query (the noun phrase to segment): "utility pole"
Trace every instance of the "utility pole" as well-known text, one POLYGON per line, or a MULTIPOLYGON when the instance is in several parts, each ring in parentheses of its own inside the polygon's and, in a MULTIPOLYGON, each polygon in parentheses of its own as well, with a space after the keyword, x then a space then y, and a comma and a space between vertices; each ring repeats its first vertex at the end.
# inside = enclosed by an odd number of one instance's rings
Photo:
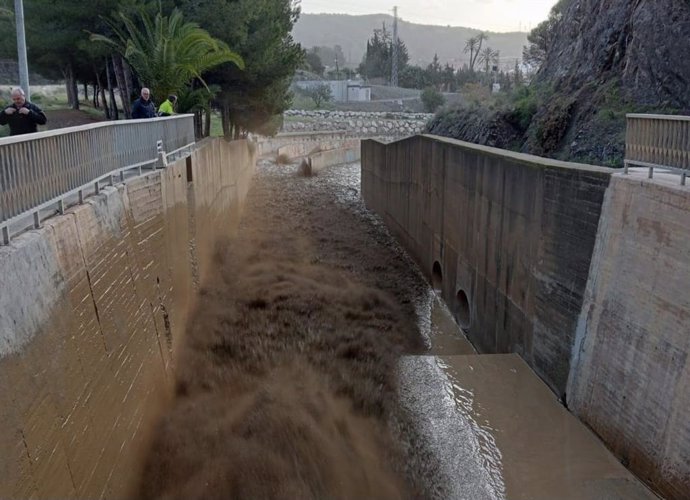
POLYGON ((398 46, 397 23, 398 19, 397 14, 397 5, 393 9, 394 14, 393 31, 392 54, 391 82, 391 86, 398 87, 398 46))
POLYGON ((24 91, 27 100, 30 100, 30 93, 28 67, 26 48, 24 23, 23 2, 22 0, 14 0, 15 9, 16 31, 17 40, 18 58, 20 85, 24 91))

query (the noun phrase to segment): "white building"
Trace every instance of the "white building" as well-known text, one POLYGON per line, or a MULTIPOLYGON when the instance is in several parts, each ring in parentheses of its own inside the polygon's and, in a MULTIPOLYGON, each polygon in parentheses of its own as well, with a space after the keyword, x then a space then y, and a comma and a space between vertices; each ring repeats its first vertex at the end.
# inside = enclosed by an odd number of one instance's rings
POLYGON ((321 85, 327 85, 330 87, 332 96, 335 102, 362 102, 371 100, 371 88, 360 81, 354 80, 306 80, 294 82, 296 86, 304 90, 321 85))

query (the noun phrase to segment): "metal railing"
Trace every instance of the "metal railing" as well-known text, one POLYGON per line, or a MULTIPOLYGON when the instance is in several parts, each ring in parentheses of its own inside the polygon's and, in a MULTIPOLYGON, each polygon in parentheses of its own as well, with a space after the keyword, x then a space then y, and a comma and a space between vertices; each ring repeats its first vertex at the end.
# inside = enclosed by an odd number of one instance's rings
POLYGON ((195 143, 193 115, 178 115, 153 119, 106 122, 0 139, 0 243, 8 244, 10 237, 10 227, 21 217, 33 214, 33 227, 40 227, 41 211, 53 204, 60 213, 65 209, 64 200, 71 195, 77 195, 79 203, 83 201, 85 190, 98 193, 101 182, 119 174, 123 180, 126 171, 156 164, 162 151, 173 154, 195 143))
POLYGON ((661 169, 676 172, 680 174, 682 186, 686 184, 686 178, 690 171, 690 116, 666 115, 628 114, 627 119, 625 164, 625 172, 628 173, 629 166, 637 166, 649 168, 648 178, 653 178, 654 169, 661 169))

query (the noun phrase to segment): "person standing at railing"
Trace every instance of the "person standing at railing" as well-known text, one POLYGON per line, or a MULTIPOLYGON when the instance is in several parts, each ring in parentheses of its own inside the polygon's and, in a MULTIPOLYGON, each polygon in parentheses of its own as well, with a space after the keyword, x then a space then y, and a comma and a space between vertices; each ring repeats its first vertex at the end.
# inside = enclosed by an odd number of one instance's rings
POLYGON ((150 98, 150 90, 147 88, 141 88, 141 97, 134 101, 132 108, 132 119, 139 119, 152 118, 156 117, 156 109, 154 104, 150 98))
POLYGON ((46 124, 47 118, 44 112, 36 105, 26 100, 24 89, 17 87, 11 91, 11 97, 13 104, 5 108, 0 114, 0 125, 9 125, 11 136, 38 132, 38 126, 46 124))
POLYGON ((176 95, 170 95, 160 106, 158 112, 158 116, 170 116, 175 114, 174 109, 177 99, 176 95))

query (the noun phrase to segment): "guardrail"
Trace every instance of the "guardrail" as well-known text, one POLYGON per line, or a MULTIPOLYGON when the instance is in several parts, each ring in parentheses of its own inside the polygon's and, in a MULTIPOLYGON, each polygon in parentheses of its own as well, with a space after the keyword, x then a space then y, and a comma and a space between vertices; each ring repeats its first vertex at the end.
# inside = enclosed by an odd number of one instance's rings
POLYGON ((156 165, 163 150, 169 155, 193 145, 195 141, 193 115, 177 115, 152 119, 105 122, 0 139, 0 217, 1 243, 8 244, 11 234, 11 226, 28 215, 33 215, 33 227, 40 227, 41 211, 55 205, 58 212, 65 211, 65 198, 76 195, 80 204, 83 200, 85 193, 98 193, 101 183, 105 178, 111 185, 113 176, 119 175, 123 180, 126 171, 156 165))
POLYGON ((654 169, 669 170, 680 174, 682 186, 686 184, 686 178, 690 171, 690 116, 671 115, 627 114, 627 119, 625 164, 625 172, 628 173, 628 166, 641 166, 649 169, 648 177, 653 178, 654 169))

